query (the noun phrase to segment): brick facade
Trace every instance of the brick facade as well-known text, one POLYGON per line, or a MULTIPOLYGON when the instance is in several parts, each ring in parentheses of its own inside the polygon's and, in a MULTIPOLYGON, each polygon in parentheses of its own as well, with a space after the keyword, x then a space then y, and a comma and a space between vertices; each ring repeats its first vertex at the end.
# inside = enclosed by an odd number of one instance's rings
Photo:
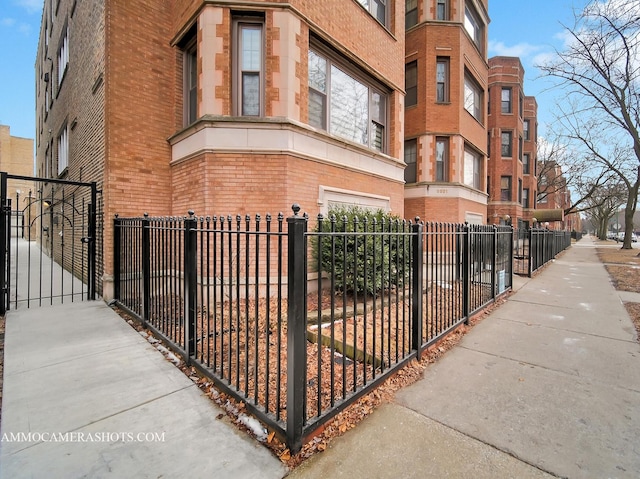
MULTIPOLYGON (((165 2, 146 0, 100 0, 91 3, 74 0, 45 0, 36 69, 37 73, 37 175, 81 181, 97 181, 100 192, 100 210, 104 219, 99 270, 104 274, 103 297, 111 296, 113 215, 183 215, 192 208, 198 215, 289 212, 292 203, 299 203, 310 216, 325 211, 331 202, 342 201, 385 208, 404 216, 403 186, 404 76, 404 2, 390 1, 384 26, 358 2, 339 0, 295 0, 283 3, 267 1, 211 3, 200 0, 165 2), (309 125, 308 51, 312 44, 371 92, 380 91, 386 97, 382 151, 372 150, 364 140, 353 142, 309 125), (236 58, 238 49, 236 22, 246 17, 260 23, 262 35, 262 113, 257 117, 240 117, 237 98, 236 58), (185 77, 192 72, 185 69, 191 39, 195 48, 195 121, 185 123, 186 99, 185 77), (58 142, 66 127, 69 141, 68 167, 58 168, 58 142), (58 85, 56 72, 61 61, 58 55, 67 32, 69 59, 62 82, 58 85)), ((371 124, 366 132, 372 140, 371 124)))
POLYGON ((436 18, 436 0, 420 0, 418 4, 418 23, 407 30, 405 64, 417 64, 417 104, 407 107, 405 111, 405 140, 417 140, 416 179, 405 186, 405 211, 408 216, 419 216, 428 221, 463 221, 486 222, 486 183, 486 97, 488 66, 486 57, 488 17, 486 1, 454 0, 449 1, 445 20, 436 18), (481 93, 479 119, 465 110, 465 77, 470 77, 477 85, 481 93), (469 150, 480 157, 479 185, 470 185, 465 182, 465 150, 469 150), (465 11, 467 3, 473 9, 481 25, 479 43, 475 43, 465 28, 465 11), (436 177, 436 140, 439 136, 447 142, 446 172, 441 180, 436 177), (446 92, 444 100, 437 98, 436 78, 438 61, 444 61, 447 66, 446 92))
POLYGON ((488 214, 490 223, 497 224, 506 222, 518 226, 527 226, 534 215, 536 194, 537 130, 537 105, 535 98, 524 94, 524 69, 518 57, 500 57, 489 58, 489 119, 488 138, 490 152, 488 164, 489 194, 488 214), (525 122, 528 126, 528 139, 525 130, 525 122), (528 208, 524 204, 528 197, 528 208), (504 134, 510 141, 506 143, 504 134))

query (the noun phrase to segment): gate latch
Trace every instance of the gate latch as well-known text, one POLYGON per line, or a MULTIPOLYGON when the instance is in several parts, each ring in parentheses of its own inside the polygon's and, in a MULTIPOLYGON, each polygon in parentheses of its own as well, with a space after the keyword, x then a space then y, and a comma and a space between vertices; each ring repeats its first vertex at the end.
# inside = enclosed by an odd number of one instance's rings
POLYGON ((94 240, 93 239, 92 237, 82 237, 81 240, 81 242, 87 244, 85 243, 89 243, 94 240))

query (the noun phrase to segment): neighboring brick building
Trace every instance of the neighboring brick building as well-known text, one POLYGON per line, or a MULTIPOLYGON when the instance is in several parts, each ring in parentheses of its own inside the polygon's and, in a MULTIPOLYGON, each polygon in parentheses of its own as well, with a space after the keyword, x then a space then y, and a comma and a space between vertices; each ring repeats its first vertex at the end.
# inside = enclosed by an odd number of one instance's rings
POLYGON ((567 186, 567 181, 562 172, 561 166, 554 161, 543 161, 538 163, 537 167, 538 171, 538 187, 539 191, 537 199, 539 211, 536 214, 539 223, 549 223, 548 227, 551 229, 562 230, 571 230, 581 231, 582 225, 579 213, 575 212, 565 214, 564 212, 571 210, 572 201, 570 191, 567 186), (558 213, 552 214, 553 211, 558 213))
MULTIPOLYGON (((37 176, 98 183, 104 231, 100 271, 104 273, 104 298, 112 296, 112 220, 115 215, 183 215, 191 208, 198 214, 289 212, 290 205, 297 202, 311 215, 328 211, 330 204, 345 203, 382 208, 404 217, 403 145, 404 133, 404 1, 307 0, 234 2, 126 0, 45 0, 36 66, 37 150, 37 176)), ((451 167, 452 175, 461 178, 459 159, 451 167)), ((458 157, 462 142, 455 141, 450 148, 458 157)), ((486 25, 486 0, 480 17, 486 25)), ((482 30, 482 45, 486 45, 486 26, 482 30)), ((455 10, 458 23, 464 16, 455 10)))
POLYGON ((487 143, 487 81, 488 75, 487 52, 488 0, 407 0, 406 4, 405 111, 405 160, 408 166, 405 172, 405 213, 407 217, 419 216, 428 221, 485 223, 487 218, 486 169, 487 143))
POLYGON ((524 94, 524 70, 519 58, 499 56, 489 59, 489 95, 488 136, 489 152, 488 171, 489 197, 488 212, 489 222, 493 224, 510 223, 519 228, 529 225, 534 214, 536 203, 537 182, 535 169, 537 162, 537 104, 535 98, 524 94))
MULTIPOLYGON (((6 172, 13 175, 24 176, 33 176, 34 172, 34 140, 32 139, 11 136, 10 130, 10 126, 0 124, 0 171, 6 172)), ((32 182, 15 180, 8 184, 7 197, 15 201, 17 194, 19 198, 26 198, 34 186, 32 182)), ((11 206, 15 209, 21 207, 11 206)))

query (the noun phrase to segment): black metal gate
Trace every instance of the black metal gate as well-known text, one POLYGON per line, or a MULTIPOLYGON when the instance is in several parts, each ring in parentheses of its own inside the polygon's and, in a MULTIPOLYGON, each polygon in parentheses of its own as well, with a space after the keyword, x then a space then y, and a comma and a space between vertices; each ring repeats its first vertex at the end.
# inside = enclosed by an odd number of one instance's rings
POLYGON ((21 176, 0 172, 0 314, 19 307, 35 307, 96 298, 96 277, 97 189, 95 182, 88 183, 54 179, 21 176))

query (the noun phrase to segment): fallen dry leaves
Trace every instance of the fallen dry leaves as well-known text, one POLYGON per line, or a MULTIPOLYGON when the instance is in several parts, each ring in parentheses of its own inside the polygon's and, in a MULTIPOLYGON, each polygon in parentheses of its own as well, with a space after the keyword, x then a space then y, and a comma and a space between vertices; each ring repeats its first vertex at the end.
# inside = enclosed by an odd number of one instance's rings
MULTIPOLYGON (((315 436, 308 440, 297 454, 292 454, 283 441, 274 431, 269 431, 263 443, 291 470, 313 455, 326 449, 331 441, 354 428, 380 405, 393 401, 395 392, 419 380, 428 364, 434 362, 457 344, 461 339, 473 326, 506 300, 505 295, 495 303, 471 318, 469 325, 462 325, 423 352, 421 361, 414 360, 388 378, 377 388, 364 396, 341 412, 332 420, 320 427, 315 436)), ((244 412, 244 404, 216 390, 208 378, 200 376, 196 370, 181 363, 179 367, 189 377, 214 401, 225 411, 227 415, 219 414, 218 419, 226 418, 234 423, 239 428, 253 434, 238 418, 240 412, 244 412)), ((135 320, 122 310, 117 310, 119 314, 125 318, 132 327, 148 335, 135 320)))
MULTIPOLYGON (((600 261, 604 263, 615 288, 622 291, 627 291, 640 293, 640 257, 638 249, 626 250, 619 248, 598 248, 597 251, 600 261)), ((640 303, 626 302, 624 304, 627 311, 634 324, 640 342, 640 303)))

